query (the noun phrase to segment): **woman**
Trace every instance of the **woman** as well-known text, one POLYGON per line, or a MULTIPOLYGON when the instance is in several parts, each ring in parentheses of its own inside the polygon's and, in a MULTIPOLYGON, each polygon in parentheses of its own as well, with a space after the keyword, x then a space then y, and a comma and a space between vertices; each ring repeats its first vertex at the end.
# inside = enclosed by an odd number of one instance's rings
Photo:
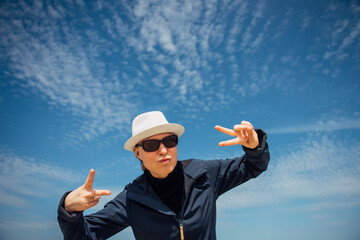
POLYGON ((58 220, 65 239, 107 239, 130 225, 136 239, 216 239, 215 227, 216 223, 216 200, 223 193, 258 175, 266 170, 270 157, 265 133, 261 130, 255 130, 249 122, 244 121, 239 125, 235 125, 233 130, 218 126, 214 127, 219 131, 235 137, 231 140, 219 143, 220 146, 228 146, 238 144, 242 145, 245 152, 244 156, 226 160, 219 160, 205 161, 193 159, 178 162, 177 155, 177 147, 178 139, 184 132, 184 127, 178 124, 168 123, 162 112, 156 111, 142 114, 134 119, 132 126, 132 136, 125 144, 125 149, 134 152, 135 156, 141 161, 144 173, 125 187, 125 189, 101 210, 88 216, 83 216, 82 211, 92 207, 98 203, 101 196, 110 194, 110 190, 96 190, 92 188, 95 171, 91 170, 85 184, 77 189, 64 195, 60 202, 58 210, 58 220))

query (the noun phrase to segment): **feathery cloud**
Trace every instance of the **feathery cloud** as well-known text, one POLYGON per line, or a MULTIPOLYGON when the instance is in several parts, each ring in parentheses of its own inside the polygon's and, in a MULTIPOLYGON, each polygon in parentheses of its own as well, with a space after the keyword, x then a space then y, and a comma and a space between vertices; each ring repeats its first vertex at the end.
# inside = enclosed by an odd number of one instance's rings
MULTIPOLYGON (((311 52, 311 43, 305 50, 311 53, 305 56, 296 56, 289 50, 276 56, 273 49, 278 47, 278 39, 284 34, 291 30, 295 20, 291 17, 296 10, 285 11, 283 15, 273 15, 272 10, 265 1, 255 2, 241 1, 221 2, 209 1, 202 3, 187 0, 180 3, 176 1, 159 2, 155 1, 120 2, 110 4, 104 0, 95 3, 71 2, 44 4, 40 1, 8 3, 1 9, 0 28, 0 43, 5 51, 2 59, 6 63, 7 73, 17 79, 19 84, 44 97, 48 102, 62 111, 68 111, 74 115, 75 130, 66 133, 67 137, 77 142, 92 139, 114 131, 127 132, 132 117, 141 109, 143 102, 152 99, 154 108, 165 109, 170 108, 162 99, 170 101, 176 106, 183 106, 184 116, 193 119, 193 112, 219 108, 217 102, 226 103, 240 102, 245 96, 257 96, 272 87, 287 91, 293 87, 292 83, 296 75, 293 68, 300 69, 304 67, 303 62, 317 62, 312 69, 325 75, 336 76, 340 74, 339 70, 331 66, 333 58, 344 61, 350 57, 349 50, 359 37, 359 24, 351 22, 348 17, 335 20, 327 12, 337 10, 330 6, 321 19, 331 19, 330 27, 317 37, 316 44, 321 44, 321 37, 333 39, 331 45, 322 48, 316 53, 311 52), (240 97, 225 95, 229 88, 234 89, 240 97), (263 62, 253 56, 260 55, 263 62), (274 37, 264 42, 267 36, 274 37), (74 15, 78 11, 81 17, 74 15)), ((303 16, 296 26, 302 26, 303 30, 310 28, 308 12, 301 10, 303 16)))
POLYGON ((57 166, 55 166, 39 162, 31 158, 25 157, 20 157, 7 150, 1 149, 0 154, 0 202, 3 204, 14 207, 27 207, 31 204, 27 201, 27 197, 31 197, 44 198, 49 196, 49 193, 54 193, 58 191, 58 187, 54 187, 58 182, 69 183, 73 183, 80 182, 81 180, 78 175, 70 171, 57 166))
POLYGON ((315 211, 334 206, 341 208, 360 205, 360 201, 355 200, 360 196, 360 142, 343 142, 336 138, 325 135, 318 139, 311 138, 298 144, 299 148, 285 152, 280 158, 271 160, 272 163, 267 171, 257 178, 252 180, 235 190, 224 195, 219 201, 219 205, 220 209, 266 206, 287 202, 297 199, 307 199, 311 201, 308 206, 306 202, 301 206, 308 211, 315 211), (341 196, 343 205, 337 204, 338 197, 341 196), (328 199, 324 203, 324 198, 328 199))
POLYGON ((330 132, 339 130, 354 129, 360 129, 360 119, 338 119, 334 120, 320 121, 309 123, 293 126, 283 127, 270 129, 268 130, 269 134, 280 134, 301 133, 324 132, 330 132))

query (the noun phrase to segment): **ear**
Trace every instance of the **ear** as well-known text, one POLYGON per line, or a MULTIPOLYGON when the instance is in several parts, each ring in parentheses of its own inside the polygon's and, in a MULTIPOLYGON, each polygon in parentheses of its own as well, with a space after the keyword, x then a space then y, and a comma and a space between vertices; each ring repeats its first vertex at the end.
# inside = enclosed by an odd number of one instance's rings
POLYGON ((135 157, 139 159, 141 162, 140 156, 140 152, 137 147, 134 149, 134 151, 135 157))

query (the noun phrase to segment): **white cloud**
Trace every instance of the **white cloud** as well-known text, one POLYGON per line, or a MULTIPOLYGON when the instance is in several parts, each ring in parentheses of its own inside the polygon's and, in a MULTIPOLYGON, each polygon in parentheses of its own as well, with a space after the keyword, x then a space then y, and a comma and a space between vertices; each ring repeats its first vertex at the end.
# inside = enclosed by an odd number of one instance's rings
POLYGON ((341 34, 345 31, 349 24, 350 23, 348 19, 344 19, 340 20, 337 20, 335 23, 334 29, 335 27, 336 29, 332 32, 331 37, 332 35, 332 43, 327 47, 331 47, 335 45, 336 45, 339 40, 340 38, 341 40, 341 34))
POLYGON ((325 136, 319 139, 315 139, 311 137, 307 140, 299 143, 297 148, 290 149, 284 146, 284 154, 276 159, 271 159, 268 170, 258 177, 225 194, 219 201, 219 210, 250 207, 271 206, 286 203, 297 200, 299 201, 304 200, 300 206, 302 210, 313 211, 336 208, 349 208, 360 205, 360 201, 356 200, 360 195, 360 142, 348 141, 341 140, 329 136, 325 136), (341 204, 338 203, 341 198, 341 204))
POLYGON ((303 21, 301 25, 301 31, 303 31, 310 25, 311 17, 309 16, 305 16, 303 19, 303 21))
POLYGON ((319 58, 317 55, 313 54, 309 54, 306 58, 306 60, 313 62, 317 62, 319 58))
POLYGON ((145 0, 141 0, 136 2, 139 3, 135 6, 134 11, 135 16, 140 17, 141 17, 145 16, 148 11, 148 9, 150 2, 145 0))
POLYGON ((324 31, 324 35, 330 40, 326 45, 326 50, 323 56, 324 60, 330 60, 334 64, 338 65, 338 63, 346 60, 350 58, 354 59, 353 49, 357 48, 356 44, 358 41, 360 34, 360 22, 352 19, 357 19, 356 14, 355 6, 352 2, 348 9, 341 5, 332 3, 329 6, 323 18, 330 22, 329 27, 324 31), (341 12, 345 12, 344 16, 340 15, 341 12), (333 16, 337 16, 335 21, 333 16))
POLYGON ((27 157, 20 157, 9 151, 0 149, 0 202, 3 204, 14 207, 25 207, 31 204, 27 201, 27 197, 33 197, 44 198, 56 193, 64 191, 63 189, 59 189, 59 183, 78 183, 82 181, 78 174, 76 174, 69 170, 64 169, 60 167, 39 162, 27 157))
POLYGON ((261 2, 257 3, 256 8, 253 12, 252 18, 250 23, 246 29, 245 33, 243 35, 243 39, 241 44, 241 48, 244 50, 247 48, 253 35, 254 28, 255 28, 260 18, 261 19, 263 17, 265 8, 265 1, 259 1, 261 2))
MULTIPOLYGON (((154 1, 139 1, 133 4, 123 2, 113 6, 103 1, 98 1, 96 6, 91 7, 99 18, 94 18, 91 14, 82 19, 74 18, 71 9, 77 7, 69 3, 51 5, 51 9, 46 12, 41 4, 36 8, 24 2, 20 7, 15 4, 9 4, 9 12, 4 14, 9 19, 1 25, 1 42, 7 50, 7 54, 11 60, 9 65, 15 76, 22 80, 22 84, 35 90, 52 104, 66 111, 71 111, 78 120, 78 128, 65 134, 75 142, 90 140, 100 135, 116 130, 124 130, 124 126, 128 127, 131 118, 141 106, 142 97, 149 96, 157 103, 160 95, 164 96, 180 106, 186 106, 185 111, 195 108, 204 109, 216 109, 219 105, 211 104, 220 101, 221 94, 210 94, 216 92, 224 92, 226 84, 220 90, 216 82, 218 78, 210 74, 213 70, 221 72, 228 56, 220 49, 225 39, 229 53, 233 53, 241 42, 240 36, 243 24, 247 20, 251 22, 247 32, 256 38, 247 46, 255 49, 260 48, 271 21, 265 22, 260 33, 254 33, 265 13, 265 0, 253 5, 245 1, 223 2, 219 4, 214 1, 208 1, 204 4, 188 0, 182 3, 175 1, 162 2, 154 1), (27 23, 17 20, 28 16, 27 23), (167 70, 158 72, 157 66, 167 70), (228 16, 235 16, 230 23, 228 16), (205 107, 203 99, 209 99, 205 107), (12 11, 17 7, 20 11, 12 11)), ((222 81, 231 81, 238 85, 242 85, 241 63, 236 58, 233 65, 238 67, 231 74, 233 79, 222 77, 222 81)), ((243 95, 252 85, 250 83, 240 89, 243 95)), ((260 93, 262 89, 258 89, 253 95, 260 93)), ((261 81, 258 86, 265 86, 261 81)))
MULTIPOLYGON (((1 205, 5 206, 9 206, 19 208, 23 208, 28 207, 31 205, 29 201, 22 197, 20 197, 8 192, 9 191, 4 191, 2 190, 3 186, 1 184, 0 186, 0 201, 1 205)), ((3 184, 7 184, 9 180, 7 179, 2 179, 1 180, 6 182, 3 184)))
POLYGON ((230 53, 234 53, 232 52, 236 51, 236 44, 238 40, 238 37, 241 32, 243 25, 244 20, 247 9, 247 2, 243 2, 242 1, 241 6, 237 6, 237 7, 233 9, 237 9, 235 16, 232 21, 231 23, 232 25, 231 29, 229 31, 229 36, 227 39, 227 44, 226 48, 229 54, 230 53))
POLYGON ((53 3, 46 12, 41 6, 35 9, 29 4, 23 3, 18 12, 12 10, 18 7, 15 3, 8 6, 9 13, 3 13, 11 19, 1 25, 1 43, 7 48, 7 55, 11 58, 10 67, 22 84, 35 90, 56 106, 72 112, 81 122, 81 126, 66 135, 75 141, 90 140, 100 135, 128 125, 131 117, 141 105, 141 97, 146 93, 150 86, 148 77, 160 87, 159 92, 164 92, 164 88, 174 81, 166 75, 153 76, 153 63, 171 69, 175 67, 181 83, 166 89, 167 96, 176 97, 175 102, 197 105, 187 99, 195 94, 207 95, 207 91, 200 91, 205 86, 201 70, 210 67, 206 59, 212 55, 208 47, 209 41, 222 39, 218 37, 219 32, 213 33, 213 27, 218 29, 221 24, 212 25, 216 12, 216 4, 203 5, 192 1, 186 1, 183 5, 173 0, 164 4, 157 2, 140 1, 133 5, 122 3, 121 8, 128 9, 127 21, 115 10, 116 6, 111 6, 102 1, 94 10, 101 11, 107 10, 110 14, 100 14, 104 29, 111 41, 97 29, 86 28, 84 33, 78 25, 96 26, 95 21, 90 15, 82 20, 70 17, 73 13, 67 9, 74 7, 65 2, 64 6, 53 3), (145 72, 136 70, 132 65, 134 61, 131 56, 134 50, 141 66, 146 66, 145 72), (101 59, 111 56, 115 58, 117 52, 122 61, 120 66, 112 62, 105 62, 101 59), (133 76, 135 71, 139 79, 132 77, 120 79, 113 75, 116 70, 120 76, 133 76), (203 25, 194 25, 201 17, 205 17, 203 25), (27 25, 18 19, 27 18, 27 25), (58 24, 60 20, 66 24, 58 24), (200 33, 207 33, 203 37, 200 33), (202 51, 198 51, 200 44, 202 51), (109 81, 109 76, 114 79, 109 81))
POLYGON ((330 209, 338 209, 351 208, 355 207, 360 206, 360 200, 354 199, 353 201, 339 202, 335 202, 333 201, 329 202, 325 200, 324 202, 318 202, 306 205, 306 206, 302 208, 302 210, 314 212, 312 211, 318 211, 330 209))
POLYGON ((358 21, 354 27, 350 32, 348 36, 343 40, 339 48, 341 50, 350 46, 360 34, 360 22, 358 21))
MULTIPOLYGON (((33 9, 24 2, 22 11, 10 11, 4 14, 10 18, 6 23, 2 22, 1 27, 1 43, 7 50, 7 54, 11 61, 9 65, 11 69, 24 86, 34 89, 54 105, 72 112, 76 116, 85 119, 74 135, 76 139, 91 139, 105 132, 121 129, 123 125, 130 123, 131 109, 136 109, 136 102, 129 100, 137 94, 126 91, 127 86, 131 87, 129 82, 117 79, 109 80, 106 75, 106 69, 109 65, 98 60, 99 55, 104 54, 99 46, 102 42, 94 31, 86 31, 86 38, 82 37, 80 32, 74 28, 70 28, 66 25, 59 25, 57 18, 65 19, 67 14, 71 14, 60 5, 49 6, 48 14, 42 9, 33 9), (33 22, 32 17, 40 20, 33 22), (24 21, 15 20, 24 17, 24 21)), ((74 21, 74 25, 79 24, 74 21)))
POLYGON ((250 44, 251 48, 255 48, 259 47, 262 42, 263 42, 264 36, 264 35, 268 29, 271 22, 269 19, 264 26, 262 31, 258 34, 257 38, 250 44))
POLYGON ((35 231, 41 231, 58 228, 58 223, 55 221, 44 221, 42 222, 30 220, 26 221, 20 221, 4 220, 0 220, 0 228, 3 229, 10 230, 14 230, 35 231))
MULTIPOLYGON (((110 4, 105 1, 97 1, 95 6, 78 3, 82 11, 92 13, 83 18, 75 17, 77 6, 68 2, 46 6, 37 0, 35 6, 28 3, 9 3, 1 10, 0 41, 5 50, 7 64, 13 76, 21 80, 21 84, 42 96, 58 109, 71 112, 75 117, 76 129, 65 134, 75 141, 91 140, 103 134, 118 130, 128 133, 128 127, 132 117, 143 107, 142 100, 152 98, 157 108, 167 108, 161 104, 163 98, 171 99, 178 106, 184 106, 184 112, 194 108, 204 109, 204 99, 208 99, 206 109, 217 110, 218 104, 212 104, 222 100, 222 94, 212 94, 225 92, 227 86, 233 86, 244 96, 261 94, 272 85, 287 92, 295 75, 293 69, 282 70, 280 66, 288 63, 293 66, 302 64, 302 59, 292 53, 285 53, 285 57, 263 62, 252 55, 263 54, 265 59, 274 54, 272 48, 277 47, 278 41, 273 40, 281 37, 293 24, 294 9, 278 16, 272 15, 266 1, 253 2, 249 1, 233 1, 225 2, 207 1, 203 3, 196 1, 187 0, 182 2, 174 1, 159 2, 153 1, 121 2, 110 4), (228 84, 218 86, 219 77, 228 84), (264 41, 267 37, 273 35, 275 38, 264 41)), ((346 52, 338 51, 339 45, 346 50, 355 43, 358 37, 358 28, 349 21, 339 19, 328 34, 327 38, 333 36, 335 45, 308 55, 308 61, 316 61, 320 55, 331 61, 334 57, 344 60, 352 56, 346 52)), ((307 29, 311 26, 307 11, 300 25, 307 29)), ((336 70, 330 70, 327 74, 337 76, 336 70)), ((314 70, 324 73, 324 69, 319 69, 314 66, 314 70)), ((235 97, 230 97, 230 101, 240 101, 235 97)), ((296 69, 305 69, 303 64, 296 69)))
POLYGON ((279 134, 302 133, 325 132, 330 132, 339 130, 352 129, 360 129, 360 119, 344 119, 340 118, 338 119, 323 121, 312 122, 304 124, 293 126, 274 128, 268 130, 269 134, 279 134))

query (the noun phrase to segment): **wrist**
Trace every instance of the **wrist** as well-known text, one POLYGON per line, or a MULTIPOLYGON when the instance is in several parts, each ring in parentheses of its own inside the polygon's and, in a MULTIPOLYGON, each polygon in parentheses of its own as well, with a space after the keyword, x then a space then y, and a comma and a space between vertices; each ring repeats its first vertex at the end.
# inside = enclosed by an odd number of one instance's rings
POLYGON ((71 205, 69 203, 70 199, 69 197, 72 192, 69 192, 65 198, 64 203, 63 201, 63 206, 66 211, 70 214, 75 213, 73 212, 76 212, 71 209, 71 205))

